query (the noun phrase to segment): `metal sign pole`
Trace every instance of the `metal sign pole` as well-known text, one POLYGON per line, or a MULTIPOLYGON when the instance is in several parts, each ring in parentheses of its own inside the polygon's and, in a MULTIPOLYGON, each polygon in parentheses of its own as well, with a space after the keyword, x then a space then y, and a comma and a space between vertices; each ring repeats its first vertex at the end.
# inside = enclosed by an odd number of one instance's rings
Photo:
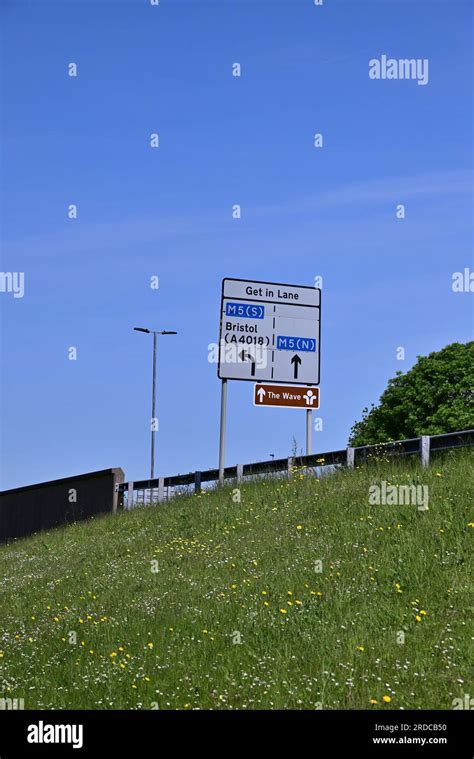
POLYGON ((312 455, 312 413, 311 409, 307 409, 306 412, 306 455, 312 455))
POLYGON ((152 391, 152 403, 151 434, 151 457, 150 478, 154 480, 155 452, 155 427, 156 405, 156 368, 157 346, 157 333, 153 331, 153 368, 152 391))
POLYGON ((219 461, 219 485, 224 485, 224 475, 225 443, 226 421, 227 397, 227 379, 222 379, 221 388, 221 404, 220 427, 219 461))

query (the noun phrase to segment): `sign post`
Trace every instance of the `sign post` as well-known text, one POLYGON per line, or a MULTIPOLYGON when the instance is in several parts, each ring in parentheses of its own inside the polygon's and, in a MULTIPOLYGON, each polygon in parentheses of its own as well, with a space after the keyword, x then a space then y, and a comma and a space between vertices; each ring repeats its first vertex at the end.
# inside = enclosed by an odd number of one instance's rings
POLYGON ((227 409, 227 379, 222 379, 221 384, 221 403, 220 426, 219 462, 219 484, 224 485, 225 450, 226 415, 227 409))
POLYGON ((312 452, 312 413, 309 407, 306 412, 306 455, 310 455, 312 452))

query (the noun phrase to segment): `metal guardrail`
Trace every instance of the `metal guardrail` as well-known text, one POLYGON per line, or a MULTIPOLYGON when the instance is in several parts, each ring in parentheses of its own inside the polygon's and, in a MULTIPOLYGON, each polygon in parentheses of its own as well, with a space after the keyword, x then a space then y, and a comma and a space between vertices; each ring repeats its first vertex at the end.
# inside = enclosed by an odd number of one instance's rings
MULTIPOLYGON (((246 478, 255 478, 263 475, 285 473, 290 476, 294 467, 311 469, 330 466, 345 466, 352 467, 365 462, 375 456, 379 457, 385 454, 392 455, 419 455, 423 466, 429 466, 430 454, 474 445, 474 429, 468 430, 359 447, 350 447, 340 450, 252 463, 224 468, 224 480, 240 482, 246 478)), ((119 504, 119 508, 131 509, 135 505, 169 500, 174 488, 187 488, 198 494, 204 483, 219 482, 219 469, 209 470, 158 478, 120 483, 117 487, 119 504)))

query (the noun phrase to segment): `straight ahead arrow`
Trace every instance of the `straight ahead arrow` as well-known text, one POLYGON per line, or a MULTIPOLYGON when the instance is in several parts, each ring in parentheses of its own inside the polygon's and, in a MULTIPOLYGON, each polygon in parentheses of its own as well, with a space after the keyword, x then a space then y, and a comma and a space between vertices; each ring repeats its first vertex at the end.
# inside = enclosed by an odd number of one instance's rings
POLYGON ((262 388, 260 388, 257 392, 258 397, 259 395, 259 400, 261 404, 266 394, 266 391, 262 388))
POLYGON ((294 364, 294 379, 298 379, 298 368, 301 363, 302 363, 301 359, 298 354, 294 354, 296 355, 291 359, 291 363, 294 364))

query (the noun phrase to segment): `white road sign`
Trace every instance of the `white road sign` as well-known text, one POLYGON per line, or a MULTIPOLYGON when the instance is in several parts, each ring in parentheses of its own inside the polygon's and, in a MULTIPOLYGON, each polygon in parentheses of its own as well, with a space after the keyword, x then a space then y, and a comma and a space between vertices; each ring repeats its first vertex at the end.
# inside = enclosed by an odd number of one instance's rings
POLYGON ((319 288, 303 286, 225 278, 222 283, 218 378, 225 379, 312 385, 320 384, 320 326, 321 292, 319 288))

